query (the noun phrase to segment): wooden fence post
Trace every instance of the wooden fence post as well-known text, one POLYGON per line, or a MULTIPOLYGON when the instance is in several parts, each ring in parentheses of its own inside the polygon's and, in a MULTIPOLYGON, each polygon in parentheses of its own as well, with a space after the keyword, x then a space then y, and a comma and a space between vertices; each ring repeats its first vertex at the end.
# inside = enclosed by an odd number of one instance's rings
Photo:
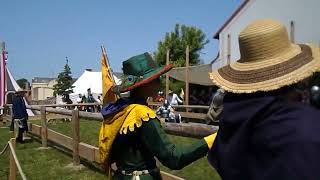
MULTIPOLYGON (((166 82, 165 97, 167 99, 168 99, 169 85, 169 73, 166 73, 166 81, 164 82, 166 82)), ((166 54, 166 65, 169 65, 170 59, 170 51, 171 50, 167 49, 166 54)))
POLYGON ((44 106, 42 106, 40 110, 41 114, 41 119, 42 123, 41 132, 42 146, 43 148, 47 148, 47 141, 48 135, 47 130, 47 126, 46 111, 46 107, 44 106))
MULTIPOLYGON (((10 169, 9 180, 16 180, 16 166, 14 158, 12 152, 11 148, 10 150, 10 169)), ((12 144, 14 148, 15 151, 16 145, 16 140, 15 138, 11 138, 10 141, 12 144)))
MULTIPOLYGON (((186 48, 186 62, 185 77, 185 104, 188 105, 189 105, 189 44, 186 48)), ((190 109, 186 108, 186 112, 189 112, 189 110, 190 109)))
POLYGON ((79 114, 79 110, 73 110, 72 113, 72 124, 73 142, 73 165, 76 166, 80 165, 79 149, 80 137, 80 131, 79 114))

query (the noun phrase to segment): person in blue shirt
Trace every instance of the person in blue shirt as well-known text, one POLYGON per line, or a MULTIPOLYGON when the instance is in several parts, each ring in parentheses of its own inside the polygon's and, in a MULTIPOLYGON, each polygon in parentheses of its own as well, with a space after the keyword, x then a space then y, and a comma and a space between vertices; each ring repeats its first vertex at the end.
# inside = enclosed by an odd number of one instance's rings
POLYGON ((28 131, 28 126, 27 124, 28 116, 25 103, 23 98, 25 93, 25 91, 21 89, 18 89, 15 93, 15 94, 12 101, 12 110, 13 112, 11 130, 13 130, 13 127, 14 121, 17 121, 19 125, 19 129, 18 136, 16 140, 19 143, 23 143, 23 133, 26 131, 28 131))

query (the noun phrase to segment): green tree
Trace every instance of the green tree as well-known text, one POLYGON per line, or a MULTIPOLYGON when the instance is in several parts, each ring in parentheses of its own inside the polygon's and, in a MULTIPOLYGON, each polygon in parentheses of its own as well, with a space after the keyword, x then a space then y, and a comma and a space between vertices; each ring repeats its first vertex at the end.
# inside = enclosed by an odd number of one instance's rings
POLYGON ((28 80, 24 78, 20 78, 22 79, 19 79, 16 81, 19 86, 23 89, 27 88, 26 87, 26 83, 28 83, 29 84, 28 80))
POLYGON ((65 66, 64 65, 64 70, 61 72, 59 74, 57 78, 57 84, 55 84, 53 88, 54 92, 54 95, 58 95, 69 94, 73 92, 72 88, 75 86, 72 86, 73 81, 72 76, 71 70, 68 64, 68 59, 67 62, 65 66))
POLYGON ((176 67, 180 67, 185 66, 185 54, 186 48, 189 44, 189 61, 190 65, 195 65, 201 62, 200 56, 200 52, 209 41, 206 37, 205 33, 201 30, 195 27, 183 25, 176 24, 175 29, 171 32, 167 32, 163 40, 158 42, 158 46, 157 50, 154 54, 156 61, 163 65, 166 64, 166 52, 168 48, 170 51, 170 62, 176 67))
MULTIPOLYGON (((167 49, 170 50, 170 63, 174 65, 174 67, 181 67, 185 66, 185 60, 186 56, 185 54, 187 45, 189 45, 189 61, 190 65, 196 65, 203 61, 200 59, 200 55, 201 51, 204 47, 210 41, 206 37, 205 33, 201 30, 195 27, 183 25, 176 24, 174 30, 171 32, 167 32, 163 40, 159 41, 157 50, 154 54, 155 58, 159 64, 164 65, 166 64, 166 53, 167 49)), ((169 85, 170 89, 179 94, 181 88, 185 89, 185 83, 174 79, 170 79, 170 83, 169 85)), ((165 88, 165 81, 163 80, 161 84, 163 89, 165 88)))

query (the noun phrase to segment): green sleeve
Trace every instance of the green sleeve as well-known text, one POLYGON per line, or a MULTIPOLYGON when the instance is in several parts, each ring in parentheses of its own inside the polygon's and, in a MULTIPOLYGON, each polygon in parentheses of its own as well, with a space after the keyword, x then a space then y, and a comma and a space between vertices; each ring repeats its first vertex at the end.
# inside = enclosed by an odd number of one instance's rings
POLYGON ((195 143, 191 145, 185 146, 179 146, 179 147, 174 144, 170 142, 169 138, 162 128, 160 123, 158 119, 152 119, 147 122, 142 123, 144 124, 140 127, 141 137, 142 141, 146 147, 162 164, 171 169, 177 170, 182 168, 186 166, 196 160, 206 155, 208 150, 208 147, 205 141, 202 139, 195 143))

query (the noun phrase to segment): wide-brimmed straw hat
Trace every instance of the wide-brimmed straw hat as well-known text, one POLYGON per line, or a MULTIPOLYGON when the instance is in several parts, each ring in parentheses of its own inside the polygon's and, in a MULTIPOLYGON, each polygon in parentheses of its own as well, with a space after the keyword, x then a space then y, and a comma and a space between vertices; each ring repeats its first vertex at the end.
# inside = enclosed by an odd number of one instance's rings
POLYGON ((239 35, 239 43, 241 58, 236 62, 221 68, 209 74, 211 79, 212 79, 213 83, 229 92, 238 93, 251 93, 259 91, 272 91, 298 82, 310 76, 315 72, 320 70, 320 51, 318 46, 310 44, 294 44, 289 41, 287 30, 283 24, 277 21, 269 19, 255 21, 246 27, 239 35))
POLYGON ((130 91, 148 83, 158 78, 163 74, 167 72, 172 69, 173 65, 159 66, 153 59, 149 53, 145 53, 135 56, 134 56, 123 62, 123 70, 124 76, 122 79, 122 84, 120 88, 121 93, 125 92, 130 91))

